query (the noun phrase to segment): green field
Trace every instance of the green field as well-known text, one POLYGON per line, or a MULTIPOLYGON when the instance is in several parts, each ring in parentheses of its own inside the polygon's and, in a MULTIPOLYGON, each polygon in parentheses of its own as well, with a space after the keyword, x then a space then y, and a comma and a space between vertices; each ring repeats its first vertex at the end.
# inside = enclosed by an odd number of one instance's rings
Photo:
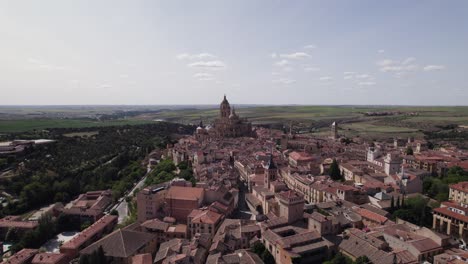
MULTIPOLYGON (((236 111, 241 117, 245 117, 255 124, 277 124, 288 125, 292 123, 294 127, 301 131, 314 131, 318 134, 327 133, 329 125, 336 120, 340 125, 341 132, 348 136, 381 137, 411 136, 422 137, 424 131, 437 130, 439 126, 450 125, 468 126, 468 107, 419 107, 403 106, 399 107, 387 106, 282 106, 237 106, 236 111), (365 112, 385 112, 391 112, 400 111, 400 115, 378 116, 365 116, 365 112)), ((94 127, 151 123, 155 120, 162 120, 187 124, 197 124, 201 119, 206 124, 211 122, 218 116, 219 112, 217 106, 201 108, 196 106, 179 109, 164 110, 158 113, 142 111, 140 114, 125 118, 115 119, 111 121, 98 121, 91 119, 73 117, 79 115, 90 116, 97 115, 96 112, 110 114, 125 111, 125 106, 116 106, 113 111, 112 105, 100 108, 95 107, 90 109, 75 107, 50 108, 45 107, 9 109, 3 113, 11 118, 0 120, 0 133, 19 132, 52 128, 73 128, 94 127), (55 113, 69 118, 38 118, 37 115, 55 113)), ((151 110, 164 108, 149 106, 145 109, 151 110)), ((130 107, 133 111, 136 107, 130 107)))

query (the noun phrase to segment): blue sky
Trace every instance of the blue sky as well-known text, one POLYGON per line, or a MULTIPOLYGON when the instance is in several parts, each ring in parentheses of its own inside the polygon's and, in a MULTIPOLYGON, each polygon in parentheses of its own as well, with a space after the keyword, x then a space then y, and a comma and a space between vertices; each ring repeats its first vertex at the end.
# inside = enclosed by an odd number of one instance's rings
POLYGON ((225 93, 233 104, 355 104, 466 105, 468 97, 467 73, 468 65, 468 1, 234 1, 94 1, 48 0, 36 1, 0 1, 0 104, 217 104, 225 93))

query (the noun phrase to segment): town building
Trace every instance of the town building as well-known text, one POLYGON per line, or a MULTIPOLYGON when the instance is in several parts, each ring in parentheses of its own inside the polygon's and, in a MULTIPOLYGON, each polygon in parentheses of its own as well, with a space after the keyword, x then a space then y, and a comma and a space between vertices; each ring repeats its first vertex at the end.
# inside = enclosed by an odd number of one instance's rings
POLYGON ((112 194, 110 190, 102 190, 100 191, 92 191, 79 195, 79 197, 65 206, 62 210, 62 213, 67 216, 69 216, 79 221, 88 221, 92 223, 104 216, 104 212, 112 203, 112 194))
POLYGON ((90 255, 101 247, 103 248, 106 258, 113 263, 120 264, 126 264, 130 263, 133 256, 140 254, 149 253, 151 254, 156 251, 157 243, 155 235, 149 233, 123 229, 118 229, 97 241, 80 251, 80 255, 90 255))
POLYGON ((205 193, 203 188, 189 187, 171 186, 167 192, 165 199, 165 210, 168 216, 173 217, 179 222, 186 223, 188 215, 192 212, 192 210, 200 208, 202 206, 204 199, 204 195, 205 193))
POLYGON ((71 261, 67 255, 59 253, 51 253, 45 252, 43 253, 39 253, 35 255, 31 262, 31 264, 67 264, 71 261))
POLYGON ((164 203, 167 191, 166 186, 150 186, 145 188, 144 188, 137 193, 137 220, 141 223, 147 220, 153 219, 158 217, 161 213, 161 209, 164 203))
POLYGON ((188 215, 187 222, 190 237, 194 237, 196 233, 203 234, 208 234, 213 237, 223 218, 223 215, 213 211, 208 208, 203 208, 199 209, 195 209, 188 215))
POLYGON ((112 231, 117 224, 118 217, 113 215, 106 215, 97 221, 74 237, 60 246, 60 253, 66 254, 70 260, 77 257, 80 251, 102 237, 103 235, 108 233, 112 231))
POLYGON ((3 264, 30 264, 35 255, 38 253, 38 249, 34 249, 24 248, 11 256, 7 259, 0 263, 3 264))

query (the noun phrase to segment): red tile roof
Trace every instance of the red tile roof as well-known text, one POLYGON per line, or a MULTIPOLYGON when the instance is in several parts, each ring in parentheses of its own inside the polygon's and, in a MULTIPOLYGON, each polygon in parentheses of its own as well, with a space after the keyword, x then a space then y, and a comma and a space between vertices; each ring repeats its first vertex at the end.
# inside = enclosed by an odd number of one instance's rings
POLYGON ((222 216, 221 214, 214 212, 210 210, 203 210, 195 209, 190 213, 188 217, 193 219, 190 221, 193 223, 198 223, 215 224, 219 222, 221 220, 222 216))
POLYGON ((460 191, 464 192, 468 192, 468 182, 464 181, 466 182, 461 182, 454 184, 452 184, 451 183, 450 188, 460 191))
POLYGON ((187 200, 191 200, 191 201, 204 199, 203 198, 204 192, 204 188, 186 187, 176 186, 172 186, 168 191, 166 197, 170 199, 187 200))
POLYGON ((364 208, 359 208, 359 207, 355 209, 356 212, 364 218, 369 220, 372 221, 380 223, 378 224, 383 224, 388 221, 388 218, 381 215, 373 212, 364 208))
POLYGON ((114 215, 106 215, 100 219, 90 226, 84 230, 75 237, 70 240, 62 245, 59 249, 77 249, 85 243, 91 239, 94 239, 95 235, 102 231, 103 230, 110 225, 118 223, 117 222, 118 217, 114 215))
POLYGON ((2 264, 21 264, 26 263, 26 262, 31 260, 33 257, 38 251, 37 249, 29 249, 25 248, 16 253, 6 260, 1 263, 2 264))
POLYGON ((35 255, 31 263, 34 264, 50 264, 65 263, 65 259, 68 257, 64 254, 56 253, 40 253, 35 255))

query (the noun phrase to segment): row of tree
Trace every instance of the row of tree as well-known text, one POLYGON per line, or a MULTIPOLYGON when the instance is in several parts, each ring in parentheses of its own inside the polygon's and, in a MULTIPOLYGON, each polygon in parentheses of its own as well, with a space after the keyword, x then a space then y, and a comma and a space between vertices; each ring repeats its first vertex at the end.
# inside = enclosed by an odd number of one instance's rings
MULTIPOLYGON (((30 153, 23 157, 18 157, 15 161, 16 175, 13 179, 2 182, 4 189, 18 199, 9 201, 8 206, 0 210, 0 215, 15 214, 22 214, 34 208, 55 202, 67 202, 81 193, 92 190, 107 189, 113 189, 115 199, 119 197, 132 186, 134 182, 143 176, 146 170, 139 163, 150 151, 157 147, 164 148, 168 142, 171 134, 182 132, 190 132, 191 127, 162 122, 155 124, 95 128, 91 130, 99 132, 89 137, 68 137, 62 135, 73 131, 69 129, 51 129, 49 135, 49 139, 55 139, 56 143, 37 147, 30 153)), ((85 132, 85 129, 79 129, 78 132, 85 132)))

